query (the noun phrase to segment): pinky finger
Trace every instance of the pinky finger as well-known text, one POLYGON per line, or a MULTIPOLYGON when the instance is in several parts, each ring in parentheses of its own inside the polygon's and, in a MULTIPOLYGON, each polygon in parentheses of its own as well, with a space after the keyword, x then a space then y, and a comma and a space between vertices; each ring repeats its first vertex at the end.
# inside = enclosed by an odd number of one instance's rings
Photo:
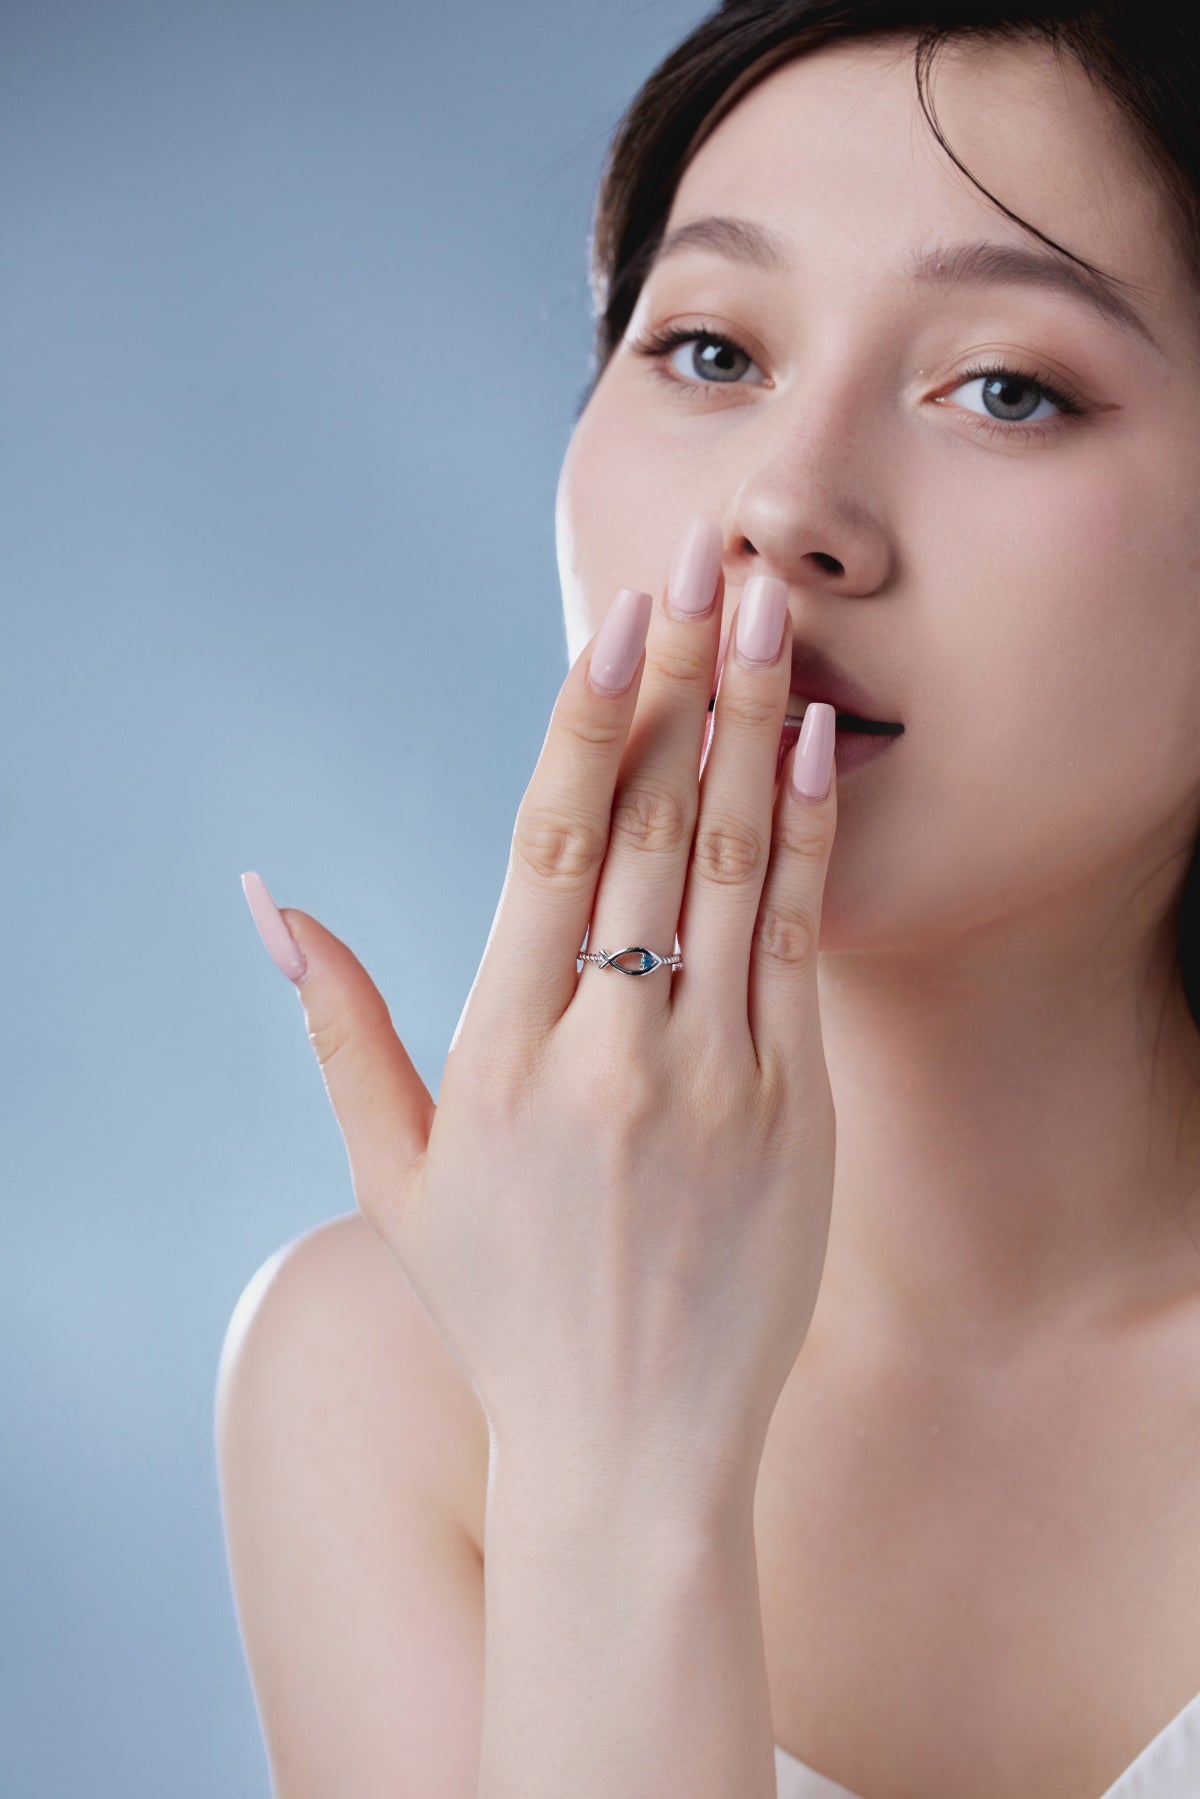
POLYGON ((812 1007, 806 1002, 816 1000, 816 973, 824 888, 837 822, 834 707, 812 701, 796 748, 785 762, 775 798, 771 853, 756 918, 751 956, 748 1001, 750 1029, 759 1056, 788 1067, 804 1066, 804 1036, 811 1028, 812 1007))

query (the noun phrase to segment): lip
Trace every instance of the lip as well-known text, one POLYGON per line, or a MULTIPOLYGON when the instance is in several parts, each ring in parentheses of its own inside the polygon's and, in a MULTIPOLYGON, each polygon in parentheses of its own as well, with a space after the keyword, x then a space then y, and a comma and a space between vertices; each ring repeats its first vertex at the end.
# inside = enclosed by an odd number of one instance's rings
MULTIPOLYGON (((875 699, 863 687, 835 665, 832 659, 823 651, 794 638, 792 648, 792 675, 787 714, 788 719, 800 720, 809 700, 832 704, 838 713, 849 713, 866 720, 882 723, 898 724, 887 702, 875 699)), ((709 705, 712 711, 729 645, 728 637, 719 654, 714 689, 709 705)))
MULTIPOLYGON (((870 734, 846 728, 838 724, 835 735, 835 768, 838 779, 864 763, 883 753, 903 735, 903 731, 884 734, 870 734)), ((789 719, 782 725, 776 763, 775 780, 778 781, 789 753, 797 743, 801 732, 802 721, 789 719)), ((702 743, 699 773, 703 775, 711 745, 716 712, 710 707, 706 717, 702 743)))
MULTIPOLYGON (((904 733, 870 734, 843 728, 840 724, 836 727, 834 752, 836 776, 839 780, 854 769, 886 751, 904 733)), ((782 728, 777 758, 775 777, 777 782, 789 753, 798 741, 802 725, 789 719, 782 728)))

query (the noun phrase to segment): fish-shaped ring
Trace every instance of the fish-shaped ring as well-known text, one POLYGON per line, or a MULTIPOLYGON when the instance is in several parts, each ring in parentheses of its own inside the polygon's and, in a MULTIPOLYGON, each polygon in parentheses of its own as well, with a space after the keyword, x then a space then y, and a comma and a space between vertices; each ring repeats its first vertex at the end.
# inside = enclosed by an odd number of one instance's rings
POLYGON ((614 968, 629 975, 642 976, 664 965, 674 971, 682 966, 682 954, 678 952, 665 956, 660 956, 643 947, 632 947, 613 954, 601 950, 593 953, 580 952, 577 959, 584 962, 591 962, 600 968, 614 968), (637 957, 635 965, 625 965, 622 958, 637 957))

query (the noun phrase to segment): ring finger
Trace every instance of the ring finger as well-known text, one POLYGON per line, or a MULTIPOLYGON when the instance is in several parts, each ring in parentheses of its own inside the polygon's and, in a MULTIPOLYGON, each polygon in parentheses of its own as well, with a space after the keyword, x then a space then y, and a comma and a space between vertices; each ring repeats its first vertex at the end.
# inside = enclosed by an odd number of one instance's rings
MULTIPOLYGON (((597 886, 587 941, 588 954, 604 951, 613 956, 629 948, 645 948, 662 957, 673 951, 698 805, 701 751, 720 635, 724 583, 721 568, 722 534, 715 522, 694 518, 678 541, 664 588, 659 593, 646 642, 646 658, 637 707, 613 798, 608 847, 597 886)), ((580 979, 590 1005, 602 990, 628 1007, 631 999, 623 990, 630 977, 615 969, 585 964, 580 979)), ((645 990, 638 1001, 640 1018, 669 1008, 671 971, 654 969, 637 979, 645 990)), ((623 957, 624 967, 634 966, 637 958, 623 957)))

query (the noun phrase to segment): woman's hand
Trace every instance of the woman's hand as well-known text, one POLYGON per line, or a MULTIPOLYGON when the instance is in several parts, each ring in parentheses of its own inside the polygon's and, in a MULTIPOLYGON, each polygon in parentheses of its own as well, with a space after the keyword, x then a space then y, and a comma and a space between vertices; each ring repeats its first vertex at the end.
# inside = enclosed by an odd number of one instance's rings
MULTIPOLYGON (((826 1253, 834 1175, 835 1120, 818 1015, 817 950, 825 875, 836 824, 836 783, 815 803, 792 792, 791 757, 774 783, 791 673, 791 628, 783 583, 767 579, 754 603, 748 582, 739 611, 761 629, 784 610, 777 656, 749 667, 730 644, 721 673, 711 748, 701 757, 721 624, 720 532, 709 524, 692 537, 711 611, 686 620, 628 590, 566 676, 516 822, 506 879, 485 951, 451 1045, 436 1106, 393 1028, 385 1001, 350 950, 307 913, 288 907, 282 914, 308 965, 297 980, 309 1031, 347 1149, 357 1204, 391 1252, 484 1407, 494 1455, 540 1457, 590 1478, 623 1470, 679 1495, 753 1493, 769 1419, 810 1326, 826 1253), (666 956, 679 940, 684 967, 637 976, 577 961, 589 923, 588 950, 644 946, 666 956), (632 681, 620 694, 593 690, 596 675, 632 681)), ((281 928, 259 876, 243 878, 266 942, 281 928)), ((833 708, 811 707, 808 726, 833 733, 833 708)))

